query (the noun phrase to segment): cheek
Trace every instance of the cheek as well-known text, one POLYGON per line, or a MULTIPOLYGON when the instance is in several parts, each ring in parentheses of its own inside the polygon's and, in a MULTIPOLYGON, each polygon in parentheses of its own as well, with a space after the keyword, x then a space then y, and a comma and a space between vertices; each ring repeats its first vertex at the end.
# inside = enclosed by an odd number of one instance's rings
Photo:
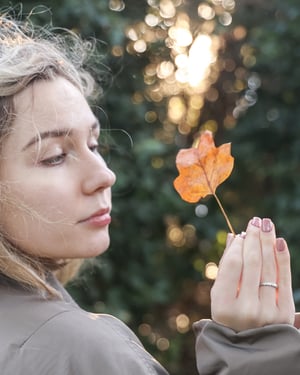
POLYGON ((33 230, 35 225, 40 226, 44 224, 55 223, 61 223, 69 221, 67 214, 67 209, 70 205, 66 198, 66 196, 58 194, 56 188, 42 187, 34 187, 34 184, 30 184, 30 187, 23 184, 21 189, 15 185, 7 188, 0 205, 0 222, 2 229, 8 233, 18 232, 20 236, 33 230))
POLYGON ((64 236, 71 226, 70 223, 71 220, 65 217, 66 213, 67 202, 62 198, 61 202, 53 192, 46 190, 39 190, 27 191, 25 188, 22 192, 11 189, 5 200, 0 205, 0 220, 1 230, 7 238, 19 248, 26 252, 40 256, 50 256, 60 257, 54 252, 59 251, 61 243, 65 240, 64 236))

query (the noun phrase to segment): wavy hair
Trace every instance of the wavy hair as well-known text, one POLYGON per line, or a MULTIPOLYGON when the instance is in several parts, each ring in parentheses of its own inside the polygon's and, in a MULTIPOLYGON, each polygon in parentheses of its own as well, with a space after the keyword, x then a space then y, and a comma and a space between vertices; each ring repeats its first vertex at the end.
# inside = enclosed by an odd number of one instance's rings
MULTIPOLYGON (((59 76, 65 78, 78 88, 88 101, 97 97, 97 86, 92 76, 86 68, 91 57, 95 51, 95 43, 88 41, 84 41, 76 34, 66 29, 55 29, 48 27, 35 27, 29 20, 21 22, 0 14, 0 149, 14 122, 14 96, 37 80, 51 80, 59 76)), ((46 275, 49 270, 55 272, 60 281, 67 282, 76 274, 83 260, 57 261, 34 257, 23 252, 11 243, 4 233, 0 233, 0 274, 5 276, 26 287, 34 288, 51 297, 57 297, 58 293, 46 282, 46 275)), ((0 199, 5 199, 5 183, 0 184, 0 199)), ((98 92, 102 90, 98 87, 98 92)))

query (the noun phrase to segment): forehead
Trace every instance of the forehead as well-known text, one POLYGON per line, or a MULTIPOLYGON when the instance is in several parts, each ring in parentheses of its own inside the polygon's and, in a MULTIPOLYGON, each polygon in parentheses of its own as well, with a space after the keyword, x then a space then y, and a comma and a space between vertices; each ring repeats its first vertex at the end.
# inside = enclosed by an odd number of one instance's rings
POLYGON ((51 81, 36 81, 14 97, 15 119, 13 129, 13 134, 18 138, 26 138, 36 135, 41 132, 70 128, 70 130, 74 130, 83 131, 91 126, 95 121, 95 117, 82 93, 72 84, 64 78, 59 77, 51 81))

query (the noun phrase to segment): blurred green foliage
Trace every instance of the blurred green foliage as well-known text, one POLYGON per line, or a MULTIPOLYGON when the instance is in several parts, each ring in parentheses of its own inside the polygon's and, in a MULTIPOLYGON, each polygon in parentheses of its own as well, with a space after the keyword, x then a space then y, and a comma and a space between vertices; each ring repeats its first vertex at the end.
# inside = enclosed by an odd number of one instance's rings
MULTIPOLYGON (((176 176, 175 157, 179 147, 190 147, 194 135, 210 120, 216 124, 216 145, 230 140, 235 161, 233 175, 217 190, 237 232, 242 231, 252 216, 271 217, 277 225, 278 235, 286 237, 291 249, 296 302, 300 285, 300 258, 298 247, 300 241, 299 220, 300 206, 300 108, 298 103, 300 95, 300 5, 297 0, 273 1, 244 0, 236 3, 232 21, 227 27, 217 22, 213 31, 223 39, 218 62, 221 68, 218 77, 210 86, 219 94, 212 100, 206 95, 198 125, 186 134, 176 133, 172 142, 166 143, 156 137, 162 129, 161 119, 167 116, 167 99, 154 103, 145 99, 133 101, 133 96, 146 90, 143 76, 145 67, 154 55, 168 56, 170 50, 161 42, 153 43, 144 53, 130 54, 125 51, 128 41, 124 32, 127 26, 143 21, 152 3, 157 5, 160 1, 125 0, 125 7, 114 7, 123 2, 98 0, 45 0, 42 4, 49 7, 50 12, 41 12, 34 17, 40 24, 52 19, 53 25, 74 29, 86 37, 95 37, 100 40, 108 79, 104 85, 105 93, 100 104, 103 109, 101 121, 111 144, 108 161, 117 174, 118 180, 113 193, 114 206, 110 250, 98 259, 87 262, 79 278, 69 285, 69 289, 82 306, 90 311, 111 313, 123 319, 140 337, 149 351, 174 375, 196 373, 194 358, 194 340, 191 324, 198 319, 210 317, 209 292, 212 282, 204 276, 205 266, 208 262, 218 262, 224 248, 226 224, 215 202, 209 198, 201 202, 208 213, 202 217, 195 216, 195 206, 182 202, 171 184, 176 176), (145 115, 150 111, 158 113, 157 119, 151 122, 145 120, 145 115), (119 58, 112 54, 112 46, 121 46, 123 52, 119 58), (170 241, 170 232, 173 228, 173 239, 179 236, 178 242, 170 241)), ((186 0, 184 5, 178 6, 178 11, 188 13, 196 28, 199 17, 195 9, 203 0, 186 0)), ((26 1, 22 10, 27 13, 38 3, 34 1, 26 1)), ((222 1, 207 1, 218 9, 222 1)), ((36 8, 36 14, 43 8, 36 8)))

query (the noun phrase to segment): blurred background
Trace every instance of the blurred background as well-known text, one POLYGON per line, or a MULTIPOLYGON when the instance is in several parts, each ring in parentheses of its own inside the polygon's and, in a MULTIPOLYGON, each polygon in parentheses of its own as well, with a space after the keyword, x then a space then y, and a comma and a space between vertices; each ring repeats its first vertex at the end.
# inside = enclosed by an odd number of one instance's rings
POLYGON ((237 233, 242 231, 252 216, 271 217, 276 224, 278 235, 287 238, 292 255, 293 281, 296 304, 300 303, 300 104, 300 5, 298 0, 206 0, 71 0, 27 1, 21 6, 16 3, 0 0, 1 7, 15 6, 15 14, 33 12, 33 22, 69 28, 87 38, 98 38, 101 55, 97 62, 97 74, 102 83, 103 92, 96 111, 102 124, 107 152, 107 161, 119 178, 113 192, 114 206, 110 250, 98 259, 87 261, 79 277, 67 287, 83 308, 99 313, 111 313, 125 321, 139 336, 148 350, 174 375, 196 375, 192 323, 199 319, 210 317, 210 291, 224 247, 228 228, 215 200, 209 197, 196 204, 184 203, 173 188, 173 181, 177 174, 175 159, 180 148, 190 147, 198 132, 209 128, 214 133, 216 145, 231 141, 235 165, 232 176, 216 190, 237 233))

